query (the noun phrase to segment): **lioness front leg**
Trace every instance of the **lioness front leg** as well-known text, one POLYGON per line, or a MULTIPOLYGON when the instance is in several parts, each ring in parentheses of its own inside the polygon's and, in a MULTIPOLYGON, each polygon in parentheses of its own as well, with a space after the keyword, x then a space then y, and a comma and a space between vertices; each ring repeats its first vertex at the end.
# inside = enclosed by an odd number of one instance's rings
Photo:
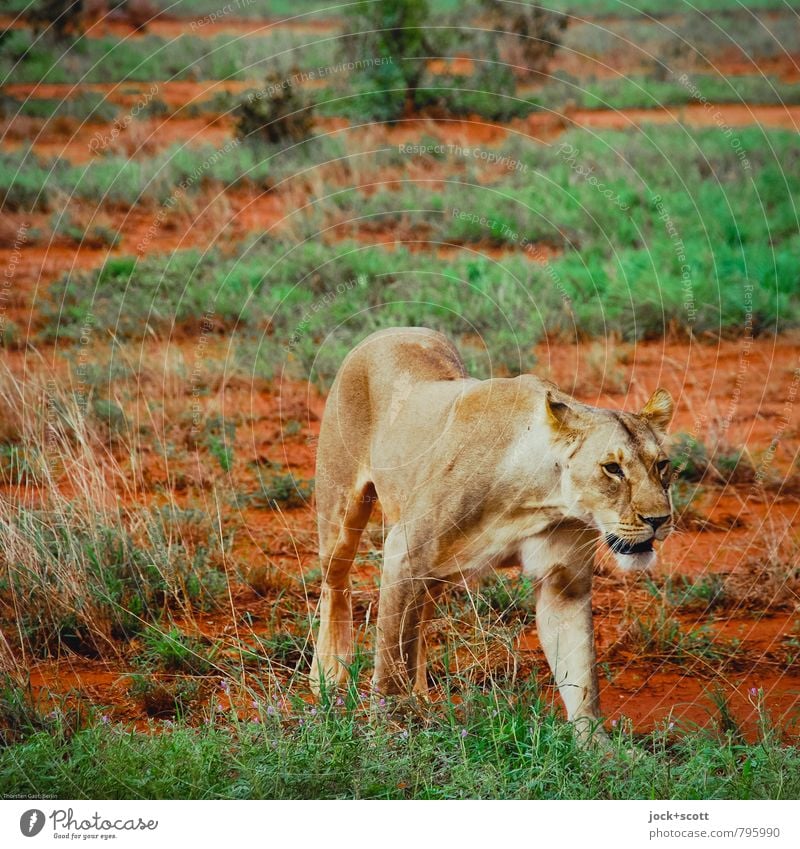
POLYGON ((539 579, 536 612, 537 627, 541 643, 565 706, 569 721, 573 722, 580 741, 586 743, 592 740, 603 743, 607 738, 601 724, 591 604, 591 590, 595 543, 597 536, 594 532, 559 531, 532 540, 522 549, 526 574, 539 579))

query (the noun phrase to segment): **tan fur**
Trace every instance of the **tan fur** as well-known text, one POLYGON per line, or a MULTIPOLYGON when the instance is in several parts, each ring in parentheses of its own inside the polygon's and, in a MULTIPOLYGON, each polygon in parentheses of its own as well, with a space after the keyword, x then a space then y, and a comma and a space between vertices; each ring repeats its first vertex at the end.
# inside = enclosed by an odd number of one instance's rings
MULTIPOLYGON (((642 543, 655 535, 643 518, 671 515, 667 471, 655 466, 666 458, 661 443, 673 406, 667 393, 658 389, 639 416, 584 406, 533 375, 481 381, 469 378, 456 349, 443 335, 421 328, 398 328, 374 333, 348 355, 333 385, 322 422, 317 461, 316 490, 322 572, 321 622, 312 669, 313 687, 345 683, 353 653, 349 571, 376 496, 391 527, 385 542, 378 619, 374 687, 385 694, 425 693, 426 683, 423 627, 442 588, 457 583, 514 556, 522 558, 524 572, 537 582, 537 623, 541 641, 571 720, 580 722, 584 736, 600 735, 591 605, 591 579, 596 543, 602 534, 612 534, 628 543, 642 543), (625 477, 609 473, 607 463, 618 463, 625 477)), ((651 554, 619 554, 623 568, 645 567, 653 559, 651 554)), ((672 529, 668 520, 654 532, 660 540, 672 529)))

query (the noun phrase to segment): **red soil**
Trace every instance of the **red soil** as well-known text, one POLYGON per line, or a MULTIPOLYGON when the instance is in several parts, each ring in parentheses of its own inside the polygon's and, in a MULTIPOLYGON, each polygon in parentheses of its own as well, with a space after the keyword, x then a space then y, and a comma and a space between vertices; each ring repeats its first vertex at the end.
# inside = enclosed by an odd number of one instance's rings
POLYGON ((3 86, 4 93, 17 99, 37 98, 46 99, 67 100, 83 92, 93 92, 103 94, 108 101, 123 106, 135 106, 154 86, 158 86, 153 97, 176 109, 199 103, 219 93, 224 92, 234 94, 263 84, 256 80, 224 80, 186 81, 174 81, 95 83, 11 83, 3 86))
MULTIPOLYGON (((709 104, 661 107, 654 109, 597 110, 574 110, 566 116, 567 120, 579 127, 602 129, 627 129, 645 124, 658 124, 681 123, 691 127, 733 126, 749 126, 757 124, 767 127, 800 130, 800 106, 780 105, 709 104)), ((535 124, 539 114, 534 114, 527 119, 535 124)))
POLYGON ((14 120, 4 133, 2 148, 10 150, 28 148, 31 144, 37 156, 43 159, 64 158, 75 164, 86 164, 104 155, 141 158, 153 156, 174 145, 189 146, 209 145, 219 149, 232 137, 232 121, 226 117, 209 115, 195 118, 185 118, 174 114, 165 117, 134 121, 116 126, 103 123, 87 123, 67 122, 70 135, 65 137, 65 127, 22 119, 14 120))
MULTIPOLYGON (((141 26, 132 24, 118 16, 110 15, 94 21, 88 21, 82 37, 103 38, 110 36, 122 39, 138 38, 149 36, 172 40, 182 35, 188 35, 211 39, 223 34, 238 34, 242 36, 262 36, 272 34, 277 30, 311 34, 336 32, 340 26, 336 19, 302 15, 288 19, 238 18, 234 16, 221 14, 213 15, 207 14, 189 18, 172 18, 167 15, 161 15, 141 26)), ((23 29, 28 26, 22 18, 0 15, 0 29, 23 29)))

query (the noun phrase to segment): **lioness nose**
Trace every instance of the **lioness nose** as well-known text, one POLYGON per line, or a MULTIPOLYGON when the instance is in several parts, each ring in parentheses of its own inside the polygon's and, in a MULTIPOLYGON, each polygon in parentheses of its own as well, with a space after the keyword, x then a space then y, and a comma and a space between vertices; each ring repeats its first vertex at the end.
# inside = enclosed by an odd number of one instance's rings
POLYGON ((655 517, 645 517, 640 515, 639 518, 645 523, 651 526, 655 532, 656 530, 664 524, 670 519, 670 515, 659 516, 655 517))

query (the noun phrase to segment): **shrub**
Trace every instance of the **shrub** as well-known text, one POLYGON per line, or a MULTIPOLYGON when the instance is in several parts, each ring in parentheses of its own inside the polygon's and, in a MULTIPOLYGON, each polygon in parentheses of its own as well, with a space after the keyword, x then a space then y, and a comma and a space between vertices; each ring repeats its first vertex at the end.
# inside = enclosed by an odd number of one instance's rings
POLYGON ((533 102, 516 96, 516 85, 512 72, 505 66, 494 61, 481 66, 473 76, 441 76, 428 80, 415 92, 415 105, 419 110, 439 115, 467 116, 476 115, 491 121, 509 121, 514 118, 526 116, 538 108, 533 102))
POLYGON ((673 466, 685 481, 701 481, 704 477, 708 468, 709 462, 708 452, 704 444, 691 434, 685 433, 678 433, 672 436, 671 454, 673 466))
MULTIPOLYGON (((403 85, 405 109, 413 109, 415 94, 425 72, 426 57, 440 53, 431 43, 432 31, 425 31, 430 15, 428 0, 385 0, 379 3, 363 0, 346 7, 348 29, 343 39, 343 47, 348 60, 363 59, 381 61, 369 73, 377 92, 383 90, 379 86, 388 82, 393 87, 398 84, 403 85)), ((393 107, 400 104, 392 97, 393 107)))
POLYGON ((304 140, 311 135, 313 127, 313 105, 293 81, 300 74, 296 69, 291 77, 283 77, 275 71, 267 75, 264 86, 259 90, 250 92, 231 112, 236 121, 236 133, 241 139, 262 138, 270 143, 295 142, 304 140))
POLYGON ((519 75, 544 72, 550 60, 560 45, 570 17, 564 13, 551 10, 541 6, 506 2, 502 0, 482 0, 481 5, 487 10, 489 23, 500 31, 501 45, 500 49, 505 61, 514 67, 519 75))
POLYGON ((64 40, 67 36, 82 32, 83 22, 82 12, 85 0, 35 0, 25 11, 25 16, 30 22, 35 33, 44 32, 58 40, 64 40))

